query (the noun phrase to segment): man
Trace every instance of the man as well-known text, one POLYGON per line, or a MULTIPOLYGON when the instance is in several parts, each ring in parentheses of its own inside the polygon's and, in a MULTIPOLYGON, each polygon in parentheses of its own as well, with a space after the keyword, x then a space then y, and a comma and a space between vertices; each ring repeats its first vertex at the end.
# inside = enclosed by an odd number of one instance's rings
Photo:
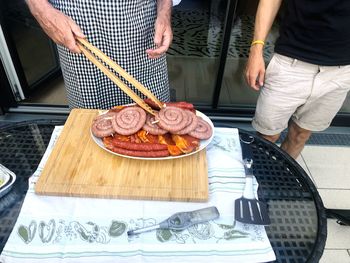
POLYGON ((350 0, 286 0, 285 12, 282 17, 280 28, 280 35, 275 44, 275 53, 266 70, 263 58, 263 50, 264 42, 283 0, 260 0, 256 15, 254 36, 246 69, 245 76, 249 86, 256 90, 261 89, 257 104, 256 111, 252 124, 259 134, 271 142, 276 142, 282 131, 288 127, 288 134, 280 147, 296 159, 313 131, 322 131, 329 127, 332 120, 341 107, 350 88, 350 28, 350 0))
MULTIPOLYGON (((76 37, 85 37, 94 45, 100 49, 146 87, 162 101, 169 101, 170 95, 166 58, 165 54, 172 40, 171 18, 172 0, 144 0, 140 1, 134 0, 116 0, 112 1, 104 0, 74 1, 70 0, 26 0, 30 10, 48 36, 58 45, 58 50, 70 108, 87 108, 108 109, 114 106, 134 102, 94 65, 81 54, 75 40, 76 37)), ((138 90, 133 91, 142 96, 138 90)))

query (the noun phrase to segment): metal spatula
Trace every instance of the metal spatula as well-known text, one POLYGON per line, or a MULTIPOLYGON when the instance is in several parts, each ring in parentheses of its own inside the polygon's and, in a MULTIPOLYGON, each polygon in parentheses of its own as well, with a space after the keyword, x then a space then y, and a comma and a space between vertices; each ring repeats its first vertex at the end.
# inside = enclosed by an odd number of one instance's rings
POLYGON ((163 221, 156 225, 151 226, 134 230, 127 231, 128 236, 129 236, 158 229, 164 229, 183 230, 193 225, 216 219, 220 216, 218 209, 214 206, 210 207, 192 211, 175 213, 167 219, 163 221))
POLYGON ((240 222, 248 224, 263 225, 268 225, 271 223, 269 218, 266 204, 256 199, 253 188, 253 171, 252 167, 253 161, 252 159, 243 159, 244 164, 246 176, 246 182, 244 190, 242 197, 235 201, 235 219, 240 222))

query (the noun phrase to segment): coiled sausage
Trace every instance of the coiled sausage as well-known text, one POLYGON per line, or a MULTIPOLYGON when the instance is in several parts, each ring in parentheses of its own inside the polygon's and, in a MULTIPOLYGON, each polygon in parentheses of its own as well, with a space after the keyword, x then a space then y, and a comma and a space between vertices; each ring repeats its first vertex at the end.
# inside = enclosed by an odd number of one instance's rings
POLYGON ((168 132, 167 131, 167 130, 160 128, 155 121, 155 117, 149 114, 148 113, 145 124, 143 125, 142 129, 150 133, 150 134, 157 135, 162 135, 168 132))
POLYGON ((197 116, 192 112, 188 110, 183 111, 187 114, 188 120, 186 125, 184 129, 181 130, 176 132, 175 134, 182 135, 187 134, 192 131, 197 127, 198 121, 197 116))
POLYGON ((108 136, 114 134, 115 132, 112 125, 112 119, 115 118, 117 113, 113 112, 110 112, 103 114, 96 117, 93 122, 91 129, 92 133, 97 137, 100 138, 108 136))
POLYGON ((116 117, 112 119, 112 125, 116 133, 123 135, 130 135, 135 133, 142 128, 142 127, 145 123, 146 119, 146 113, 142 108, 135 106, 133 107, 126 107, 117 113, 116 117))
POLYGON ((187 125, 187 121, 188 117, 186 113, 183 109, 171 106, 166 106, 168 107, 163 108, 156 114, 155 119, 159 121, 158 125, 162 128, 170 132, 175 133, 181 130, 187 125))
POLYGON ((198 116, 197 115, 198 122, 197 127, 192 131, 188 133, 189 135, 194 137, 198 139, 208 139, 211 137, 212 133, 212 129, 210 125, 200 117, 198 116))

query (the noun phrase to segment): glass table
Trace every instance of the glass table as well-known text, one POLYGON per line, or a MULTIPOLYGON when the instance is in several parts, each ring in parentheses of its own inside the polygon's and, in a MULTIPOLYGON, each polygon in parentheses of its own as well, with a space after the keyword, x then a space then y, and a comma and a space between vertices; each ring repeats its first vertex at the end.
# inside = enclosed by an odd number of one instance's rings
MULTIPOLYGON (((260 200, 267 203, 272 225, 266 226, 266 231, 276 256, 276 262, 318 262, 324 250, 327 233, 327 227, 326 212, 321 199, 312 181, 298 164, 275 145, 244 130, 240 130, 240 134, 249 134, 255 138, 251 146, 254 162, 253 167, 256 178, 259 184, 258 194, 260 200)), ((0 199, 0 251, 2 251, 15 223, 20 211, 22 203, 28 188, 28 179, 35 171, 46 149, 55 125, 63 125, 63 120, 37 120, 27 122, 13 123, 0 127, 0 163, 7 167, 17 175, 17 179, 10 192, 0 199)), ((215 123, 215 126, 230 127, 229 123, 215 123)))

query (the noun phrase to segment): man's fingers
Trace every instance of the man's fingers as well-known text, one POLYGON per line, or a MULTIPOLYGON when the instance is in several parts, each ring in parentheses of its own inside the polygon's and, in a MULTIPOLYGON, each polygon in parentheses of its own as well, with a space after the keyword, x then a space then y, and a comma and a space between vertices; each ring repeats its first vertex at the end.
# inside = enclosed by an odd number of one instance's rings
POLYGON ((159 57, 167 51, 171 43, 172 39, 172 34, 171 30, 169 31, 165 31, 160 35, 159 36, 156 32, 154 39, 155 39, 156 48, 154 49, 150 49, 146 50, 146 52, 149 56, 151 58, 157 58, 159 57))
POLYGON ((154 38, 154 42, 157 47, 161 45, 163 36, 163 32, 161 30, 157 30, 157 29, 156 27, 154 38))
POLYGON ((264 85, 265 71, 262 70, 261 72, 260 70, 257 81, 260 87, 262 87, 264 85))
POLYGON ((255 75, 251 75, 249 78, 249 82, 250 88, 251 86, 254 90, 255 89, 257 88, 256 84, 257 76, 255 75))
POLYGON ((70 44, 68 48, 73 52, 76 53, 81 53, 81 51, 79 47, 76 43, 76 41, 75 37, 86 38, 86 37, 78 25, 70 18, 68 18, 68 22, 70 26, 72 32, 72 36, 74 40, 74 44, 73 41, 68 44, 70 44))
POLYGON ((71 29, 75 36, 82 38, 86 38, 86 37, 78 25, 70 18, 69 19, 69 24, 71 28, 71 29))
POLYGON ((68 47, 69 50, 74 53, 81 53, 81 50, 80 49, 76 43, 75 41, 74 44, 70 44, 68 47))
POLYGON ((163 45, 159 47, 155 49, 154 49, 152 53, 155 55, 161 55, 167 51, 167 46, 165 45, 163 45))
POLYGON ((68 16, 59 11, 52 7, 44 15, 38 16, 37 20, 45 32, 56 44, 64 46, 74 53, 80 53, 80 50, 76 43, 75 36, 85 38, 85 36, 77 24, 68 16))
POLYGON ((257 90, 259 90, 259 85, 257 85, 257 74, 250 73, 248 70, 245 75, 246 81, 248 85, 249 86, 254 89, 257 90))
POLYGON ((245 73, 244 77, 245 75, 245 80, 248 85, 249 85, 249 73, 247 69, 246 68, 245 73))
POLYGON ((259 90, 264 84, 265 72, 265 68, 263 67, 257 67, 251 64, 248 64, 245 73, 245 78, 248 85, 252 88, 256 90, 259 90))
POLYGON ((166 47, 165 48, 164 54, 167 51, 172 41, 172 33, 170 30, 170 33, 168 32, 165 33, 163 37, 163 41, 162 46, 166 47))
POLYGON ((146 50, 146 52, 149 56, 151 58, 157 58, 159 57, 167 51, 169 47, 171 42, 171 38, 167 37, 168 38, 164 37, 163 37, 161 42, 160 40, 160 44, 157 48, 153 49, 150 49, 146 50))
POLYGON ((156 49, 149 49, 147 50, 146 51, 147 55, 148 53, 149 58, 153 59, 158 58, 161 56, 161 52, 160 54, 156 49))
POLYGON ((78 46, 77 46, 75 38, 73 32, 67 32, 64 38, 64 45, 72 52, 77 53, 81 53, 81 52, 78 46))
POLYGON ((252 86, 253 83, 254 85, 256 78, 256 74, 253 74, 249 71, 247 71, 246 74, 246 80, 248 85, 251 86, 252 86))

